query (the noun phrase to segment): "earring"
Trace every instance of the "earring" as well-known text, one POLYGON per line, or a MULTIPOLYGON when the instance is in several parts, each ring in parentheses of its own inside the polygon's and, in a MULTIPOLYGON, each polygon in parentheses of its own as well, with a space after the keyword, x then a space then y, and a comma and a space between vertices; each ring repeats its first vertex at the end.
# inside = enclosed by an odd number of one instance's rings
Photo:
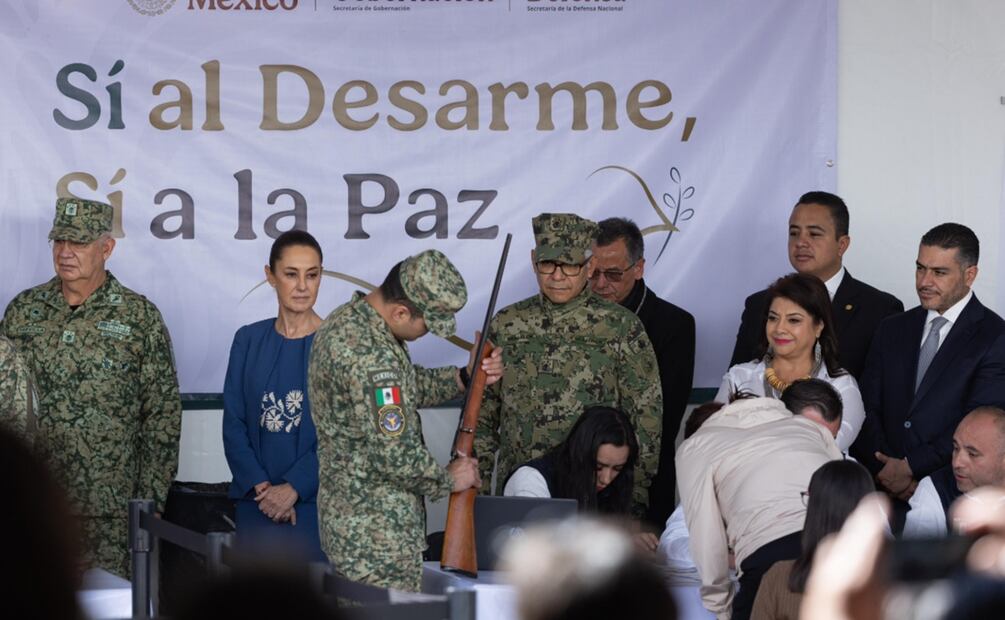
POLYGON ((815 341, 814 350, 814 366, 819 366, 822 359, 822 349, 820 343, 819 338, 815 341))

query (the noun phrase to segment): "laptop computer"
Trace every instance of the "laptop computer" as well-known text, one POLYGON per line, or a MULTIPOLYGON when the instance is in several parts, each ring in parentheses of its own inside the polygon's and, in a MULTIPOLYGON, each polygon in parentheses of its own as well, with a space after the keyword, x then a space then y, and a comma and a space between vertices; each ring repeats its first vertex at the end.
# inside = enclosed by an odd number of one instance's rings
POLYGON ((525 528, 545 522, 574 517, 577 513, 577 501, 572 499, 508 497, 480 495, 475 497, 474 510, 475 538, 477 552, 478 570, 497 570, 497 563, 502 550, 509 540, 522 535, 525 528))

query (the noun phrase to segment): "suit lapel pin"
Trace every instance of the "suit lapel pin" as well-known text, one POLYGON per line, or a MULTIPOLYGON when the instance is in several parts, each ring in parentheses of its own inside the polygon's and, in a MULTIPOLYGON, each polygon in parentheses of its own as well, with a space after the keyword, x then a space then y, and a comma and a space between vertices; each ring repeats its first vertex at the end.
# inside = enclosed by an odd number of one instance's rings
POLYGON ((847 311, 851 311, 853 309, 853 305, 851 304, 846 304, 845 306, 845 310, 847 311))

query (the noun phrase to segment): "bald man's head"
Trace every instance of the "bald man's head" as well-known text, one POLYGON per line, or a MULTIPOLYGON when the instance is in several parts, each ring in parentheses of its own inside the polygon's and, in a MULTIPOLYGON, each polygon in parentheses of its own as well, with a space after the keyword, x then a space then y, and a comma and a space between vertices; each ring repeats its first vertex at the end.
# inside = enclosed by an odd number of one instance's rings
POLYGON ((953 437, 953 446, 952 467, 958 489, 965 493, 977 488, 990 485, 1005 486, 1005 409, 987 406, 977 408, 964 417, 958 426, 953 437))

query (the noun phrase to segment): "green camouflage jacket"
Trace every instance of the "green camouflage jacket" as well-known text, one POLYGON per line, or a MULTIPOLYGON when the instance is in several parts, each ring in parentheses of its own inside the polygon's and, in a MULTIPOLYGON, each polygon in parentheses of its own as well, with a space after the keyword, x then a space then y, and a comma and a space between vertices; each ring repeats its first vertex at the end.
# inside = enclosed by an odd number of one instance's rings
POLYGON ((74 311, 63 297, 59 278, 20 293, 6 308, 1 332, 13 340, 35 376, 39 398, 37 443, 52 463, 79 514, 84 516, 125 517, 129 498, 153 498, 161 510, 177 469, 181 408, 175 366, 168 333, 158 309, 144 297, 124 287, 109 273, 106 281, 74 311))
POLYGON ((588 285, 580 295, 565 304, 555 304, 540 294, 502 309, 492 321, 491 334, 494 344, 503 348, 507 367, 501 381, 487 388, 474 444, 480 460, 482 481, 487 491, 491 470, 491 454, 498 449, 498 490, 510 473, 528 460, 539 457, 562 441, 587 405, 605 405, 625 410, 635 427, 641 449, 633 498, 633 512, 637 513, 648 505, 648 488, 657 469, 661 435, 662 395, 655 355, 641 322, 634 314, 593 294, 588 285))
POLYGON ((0 336, 0 422, 13 430, 30 443, 34 441, 34 433, 37 426, 36 413, 36 399, 31 373, 27 365, 17 352, 13 343, 7 338, 0 336))
POLYGON ((322 545, 331 562, 348 578, 384 586, 411 588, 411 584, 399 584, 389 580, 396 566, 414 560, 425 547, 425 514, 422 496, 438 499, 448 495, 453 484, 445 469, 439 466, 424 444, 417 408, 429 406, 457 397, 456 367, 426 369, 412 364, 406 346, 395 338, 382 318, 358 292, 351 301, 334 310, 323 322, 315 338, 308 370, 308 390, 318 437, 319 479, 318 508, 322 545))

